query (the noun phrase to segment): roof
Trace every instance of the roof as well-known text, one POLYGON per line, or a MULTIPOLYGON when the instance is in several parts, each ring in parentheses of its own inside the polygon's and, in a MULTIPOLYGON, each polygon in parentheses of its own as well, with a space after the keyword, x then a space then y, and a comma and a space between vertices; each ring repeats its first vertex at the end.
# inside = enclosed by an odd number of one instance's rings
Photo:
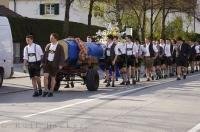
POLYGON ((5 16, 18 17, 22 17, 22 16, 9 9, 2 5, 0 5, 0 16, 5 16))

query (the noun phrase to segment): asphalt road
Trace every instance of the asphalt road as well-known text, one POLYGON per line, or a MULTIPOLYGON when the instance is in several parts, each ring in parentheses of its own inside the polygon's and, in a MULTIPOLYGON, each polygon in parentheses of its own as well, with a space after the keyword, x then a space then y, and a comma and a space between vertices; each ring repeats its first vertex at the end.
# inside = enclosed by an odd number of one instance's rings
POLYGON ((4 86, 0 91, 4 91, 0 95, 0 132, 55 132, 198 132, 199 128, 200 118, 200 75, 193 75, 186 80, 174 81, 176 79, 170 79, 148 83, 147 82, 143 82, 135 86, 109 88, 105 88, 102 84, 98 92, 88 92, 83 86, 78 85, 73 89, 66 89, 62 88, 60 92, 55 93, 54 97, 50 98, 42 98, 44 97, 35 98, 31 97, 32 92, 29 78, 19 78, 7 80, 5 81, 4 86), (11 89, 9 90, 18 89, 15 91, 6 93, 6 89, 11 89))

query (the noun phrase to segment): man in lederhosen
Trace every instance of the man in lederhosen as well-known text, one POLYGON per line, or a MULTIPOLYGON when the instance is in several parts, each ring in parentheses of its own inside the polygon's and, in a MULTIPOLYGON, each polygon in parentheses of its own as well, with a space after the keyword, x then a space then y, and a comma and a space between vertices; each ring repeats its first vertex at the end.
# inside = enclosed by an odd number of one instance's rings
POLYGON ((175 71, 177 70, 176 67, 176 51, 178 44, 177 46, 177 42, 174 38, 173 40, 172 38, 171 43, 173 47, 172 54, 172 71, 171 76, 175 76, 177 72, 175 71))
POLYGON ((190 55, 189 60, 190 65, 191 69, 191 71, 189 72, 194 73, 195 69, 196 58, 197 54, 196 49, 198 48, 195 44, 194 42, 190 41, 188 42, 191 47, 190 55))
POLYGON ((116 64, 119 68, 121 77, 122 77, 122 83, 121 81, 120 85, 125 85, 127 81, 127 76, 126 71, 127 73, 126 68, 126 57, 125 53, 126 54, 125 50, 126 46, 124 43, 118 43, 116 46, 116 56, 115 56, 117 59, 116 64))
POLYGON ((186 79, 187 72, 188 62, 189 57, 190 53, 190 48, 188 44, 184 43, 184 42, 181 37, 178 37, 177 40, 178 48, 177 46, 176 53, 176 57, 177 73, 177 80, 181 80, 181 75, 183 75, 183 79, 186 79))
POLYGON ((163 61, 164 50, 162 46, 161 47, 158 41, 156 41, 152 43, 157 47, 158 50, 158 54, 154 61, 154 65, 156 74, 156 80, 158 80, 162 78, 161 63, 162 59, 163 61))
POLYGON ((41 48, 38 44, 33 43, 33 37, 32 35, 28 35, 27 37, 26 35, 26 43, 28 44, 24 49, 24 53, 23 57, 24 61, 24 66, 28 66, 28 70, 31 80, 32 78, 32 83, 34 90, 33 98, 34 97, 36 97, 42 95, 41 83, 40 74, 40 69, 41 61, 43 54, 43 52, 41 48))
POLYGON ((110 86, 110 79, 109 70, 111 67, 112 73, 112 87, 115 87, 115 64, 117 59, 116 54, 116 45, 113 41, 113 35, 109 35, 107 36, 107 40, 106 55, 105 64, 106 62, 105 66, 106 64, 106 78, 107 82, 106 87, 110 86))
POLYGON ((145 41, 145 46, 144 44, 145 50, 145 60, 144 58, 146 73, 147 81, 150 81, 152 78, 152 80, 154 79, 153 76, 153 71, 154 73, 153 69, 153 65, 154 61, 158 54, 158 50, 156 46, 152 44, 148 38, 146 38, 145 41))
POLYGON ((50 36, 50 41, 51 43, 46 46, 45 52, 43 60, 44 68, 44 83, 45 91, 43 93, 43 97, 47 96, 48 94, 48 97, 52 97, 53 95, 54 88, 56 83, 56 78, 55 80, 56 75, 60 69, 64 66, 65 60, 64 50, 63 48, 58 42, 59 37, 58 34, 54 33, 53 32, 50 36), (49 76, 51 80, 51 82, 50 87, 51 85, 50 91, 48 90, 49 82, 49 76))
POLYGON ((171 77, 172 75, 172 58, 173 46, 168 38, 167 40, 166 38, 166 42, 164 46, 164 57, 163 58, 165 67, 164 70, 164 78, 171 77))
POLYGON ((197 56, 196 54, 196 60, 195 58, 196 62, 195 67, 195 71, 198 72, 200 68, 199 66, 200 64, 200 44, 198 42, 194 42, 196 43, 196 52, 197 56))
POLYGON ((131 84, 130 81, 131 77, 132 79, 132 83, 133 85, 136 84, 135 75, 135 65, 138 52, 138 46, 134 43, 132 41, 132 36, 129 35, 125 37, 126 41, 126 59, 127 63, 126 61, 127 65, 126 63, 127 67, 127 80, 126 84, 128 85, 131 84))
POLYGON ((143 58, 144 53, 144 49, 143 45, 140 44, 139 40, 135 40, 137 41, 135 42, 138 48, 137 47, 138 51, 138 57, 135 65, 136 71, 135 75, 136 73, 136 81, 139 82, 140 82, 140 71, 141 65, 143 58))

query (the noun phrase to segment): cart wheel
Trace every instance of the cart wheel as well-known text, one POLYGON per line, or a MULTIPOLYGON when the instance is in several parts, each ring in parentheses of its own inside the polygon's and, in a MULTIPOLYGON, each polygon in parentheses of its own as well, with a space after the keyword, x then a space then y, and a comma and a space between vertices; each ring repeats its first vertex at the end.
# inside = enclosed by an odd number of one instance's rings
POLYGON ((97 71, 98 70, 93 69, 89 69, 86 76, 86 80, 85 83, 86 81, 86 86, 89 92, 90 91, 97 91, 99 86, 99 75, 97 71))

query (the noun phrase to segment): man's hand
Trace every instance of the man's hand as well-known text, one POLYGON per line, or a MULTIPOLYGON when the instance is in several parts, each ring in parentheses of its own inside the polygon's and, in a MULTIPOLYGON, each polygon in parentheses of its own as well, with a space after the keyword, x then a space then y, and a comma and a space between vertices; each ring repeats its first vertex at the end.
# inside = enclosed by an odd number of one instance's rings
POLYGON ((23 67, 23 72, 26 73, 27 73, 27 68, 25 64, 23 67))
POLYGON ((115 65, 115 60, 113 60, 112 63, 112 65, 115 65))
POLYGON ((59 70, 61 70, 63 67, 64 66, 59 66, 59 70))

